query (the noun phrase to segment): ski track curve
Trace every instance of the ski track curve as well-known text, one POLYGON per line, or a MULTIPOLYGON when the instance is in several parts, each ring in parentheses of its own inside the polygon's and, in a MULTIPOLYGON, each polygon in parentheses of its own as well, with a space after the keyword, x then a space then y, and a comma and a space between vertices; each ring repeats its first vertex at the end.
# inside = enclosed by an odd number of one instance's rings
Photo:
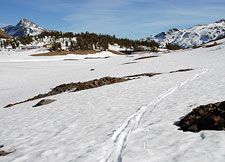
POLYGON ((151 112, 155 109, 157 104, 162 100, 173 93, 177 90, 181 88, 189 82, 190 82, 196 79, 200 76, 208 72, 208 69, 204 68, 202 72, 194 75, 193 77, 188 79, 183 82, 172 87, 157 97, 151 102, 149 104, 142 107, 137 110, 134 114, 127 118, 125 122, 114 132, 109 142, 108 147, 106 150, 108 151, 107 154, 98 162, 122 162, 122 153, 123 151, 126 147, 128 135, 134 130, 138 128, 141 119, 146 111, 148 110, 151 112))

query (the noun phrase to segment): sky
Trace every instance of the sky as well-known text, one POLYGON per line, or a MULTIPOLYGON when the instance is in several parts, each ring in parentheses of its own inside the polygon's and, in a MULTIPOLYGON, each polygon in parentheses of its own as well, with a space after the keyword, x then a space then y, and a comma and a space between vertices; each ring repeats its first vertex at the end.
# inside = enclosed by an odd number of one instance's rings
POLYGON ((75 33, 88 31, 91 32, 115 35, 121 38, 138 39, 154 35, 172 28, 182 29, 201 24, 208 24, 219 20, 225 18, 225 0, 0 0, 1 7, 0 8, 0 28, 10 24, 15 25, 19 22, 22 17, 32 21, 41 26, 51 30, 57 30, 65 32, 75 32, 75 33))

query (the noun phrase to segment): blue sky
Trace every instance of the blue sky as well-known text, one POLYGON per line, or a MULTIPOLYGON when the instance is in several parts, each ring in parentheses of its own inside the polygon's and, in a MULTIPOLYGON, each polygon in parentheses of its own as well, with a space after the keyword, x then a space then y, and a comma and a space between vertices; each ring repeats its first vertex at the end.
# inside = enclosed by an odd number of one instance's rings
POLYGON ((43 27, 54 30, 78 32, 85 31, 115 35, 119 37, 125 37, 133 39, 137 39, 157 34, 170 28, 187 28, 197 24, 206 24, 225 18, 225 0, 0 0, 1 4, 0 11, 1 18, 0 19, 0 27, 10 24, 15 25, 22 18, 26 18, 34 22, 43 27))

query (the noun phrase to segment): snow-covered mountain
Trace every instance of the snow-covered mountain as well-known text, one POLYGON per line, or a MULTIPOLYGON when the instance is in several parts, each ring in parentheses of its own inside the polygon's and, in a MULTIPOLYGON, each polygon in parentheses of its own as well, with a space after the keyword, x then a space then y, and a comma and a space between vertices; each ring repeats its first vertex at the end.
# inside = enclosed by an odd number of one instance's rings
POLYGON ((180 46, 185 48, 189 47, 198 46, 204 43, 221 38, 225 36, 225 19, 221 19, 220 21, 206 25, 197 25, 192 27, 188 29, 179 29, 173 28, 175 29, 169 29, 168 31, 160 33, 154 36, 151 36, 143 39, 141 40, 145 40, 149 41, 153 40, 157 42, 163 47, 165 47, 166 43, 170 43, 179 45, 180 46))
POLYGON ((36 24, 28 20, 23 18, 24 19, 21 19, 19 23, 15 26, 11 25, 4 27, 3 30, 8 34, 14 37, 20 37, 29 35, 32 36, 37 35, 43 32, 44 31, 49 31, 49 30, 39 26, 36 24))

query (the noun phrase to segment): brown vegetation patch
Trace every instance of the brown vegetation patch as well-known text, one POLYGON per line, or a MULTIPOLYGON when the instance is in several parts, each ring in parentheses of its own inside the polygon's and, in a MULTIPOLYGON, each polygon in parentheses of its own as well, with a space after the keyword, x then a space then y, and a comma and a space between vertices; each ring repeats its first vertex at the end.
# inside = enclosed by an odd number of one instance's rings
POLYGON ((134 59, 135 60, 140 60, 145 59, 159 57, 157 56, 144 56, 146 57, 142 57, 134 59))
POLYGON ((30 55, 33 56, 59 56, 71 54, 82 55, 93 54, 100 53, 99 51, 91 50, 78 50, 74 51, 57 51, 45 53, 37 54, 30 55))
POLYGON ((11 39, 12 37, 0 29, 0 38, 11 39))
POLYGON ((126 54, 121 52, 112 50, 107 50, 110 52, 117 55, 126 55, 126 54))
POLYGON ((221 102, 219 102, 214 104, 202 105, 194 109, 188 114, 177 124, 180 128, 181 130, 185 131, 198 132, 202 130, 225 130, 225 101, 221 102))
POLYGON ((195 69, 179 69, 181 70, 172 71, 169 73, 173 73, 182 72, 191 71, 195 69))

